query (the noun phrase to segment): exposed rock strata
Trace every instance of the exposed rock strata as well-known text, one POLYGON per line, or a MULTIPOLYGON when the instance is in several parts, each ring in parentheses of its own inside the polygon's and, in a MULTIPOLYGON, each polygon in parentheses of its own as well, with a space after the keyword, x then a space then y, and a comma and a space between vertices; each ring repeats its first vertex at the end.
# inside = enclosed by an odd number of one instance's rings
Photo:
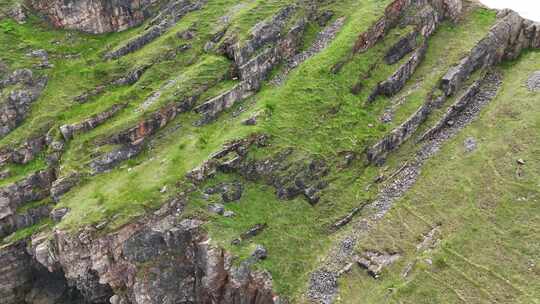
POLYGON ((34 159, 41 152, 45 149, 47 144, 46 140, 46 136, 40 136, 26 141, 17 148, 6 148, 0 151, 0 167, 5 164, 9 163, 22 164, 26 164, 34 159))
MULTIPOLYGON (((373 201, 362 207, 366 215, 351 222, 352 230, 343 237, 327 256, 321 267, 312 273, 307 294, 308 298, 317 303, 333 303, 338 290, 337 280, 344 270, 350 267, 351 263, 359 263, 359 257, 355 248, 369 232, 386 214, 392 207, 395 201, 402 197, 416 182, 420 175, 422 167, 426 161, 436 154, 447 140, 455 136, 478 116, 482 108, 488 104, 496 95, 501 84, 500 74, 488 73, 485 78, 477 95, 468 105, 466 110, 460 112, 455 118, 455 124, 447 125, 425 141, 421 145, 409 160, 386 182, 373 201)), ((381 263, 374 263, 373 258, 366 261, 361 261, 363 265, 374 270, 380 269, 381 263)))
POLYGON ((123 46, 105 55, 105 59, 116 59, 140 49, 146 45, 159 37, 172 27, 183 17, 188 13, 200 9, 206 2, 206 0, 174 0, 176 1, 171 1, 161 10, 159 14, 151 23, 151 27, 142 34, 129 41, 123 46))
POLYGON ((446 75, 442 77, 439 88, 435 88, 422 106, 408 119, 384 138, 369 149, 367 155, 370 162, 375 163, 382 163, 388 153, 394 150, 407 140, 427 118, 433 110, 443 104, 448 97, 452 96, 460 89, 463 84, 475 71, 493 66, 506 59, 515 59, 522 50, 529 48, 540 48, 540 24, 524 19, 513 11, 505 10, 499 13, 499 19, 489 32, 457 66, 451 68, 446 75))
POLYGON ((22 123, 30 110, 31 105, 38 99, 46 85, 48 79, 35 76, 30 70, 26 69, 17 70, 0 82, 0 91, 5 90, 10 86, 17 85, 17 88, 9 92, 5 98, 0 100, 0 138, 6 135, 22 123))
POLYGON ((324 28, 317 36, 317 37, 309 49, 297 54, 288 60, 284 69, 281 73, 272 80, 273 83, 279 85, 283 83, 287 75, 290 71, 318 53, 324 50, 335 38, 343 26, 346 18, 339 18, 331 24, 324 28))
POLYGON ((388 50, 384 58, 385 62, 390 65, 396 63, 403 58, 408 54, 416 49, 418 45, 418 32, 414 31, 403 37, 395 44, 388 50))
POLYGON ((91 303, 106 303, 110 300, 116 303, 152 303, 161 304, 165 298, 172 303, 275 303, 280 300, 273 294, 271 278, 267 273, 251 271, 249 263, 242 263, 238 266, 234 266, 232 257, 224 251, 209 244, 209 240, 202 228, 202 222, 191 219, 183 219, 179 216, 183 207, 183 199, 172 201, 154 215, 130 224, 111 234, 100 236, 92 229, 73 234, 56 230, 51 239, 33 239, 30 251, 33 257, 50 271, 62 271, 69 283, 77 287, 86 300, 91 303))
POLYGON ((231 142, 220 151, 211 156, 209 160, 193 170, 186 176, 194 182, 199 183, 214 175, 218 171, 228 173, 235 172, 252 181, 262 182, 275 188, 277 197, 284 200, 290 200, 302 195, 310 204, 316 204, 320 199, 321 191, 326 188, 328 184, 324 178, 329 173, 329 169, 323 160, 290 161, 290 158, 294 151, 290 150, 285 150, 270 157, 259 159, 250 159, 247 152, 249 147, 253 146, 264 147, 267 143, 267 137, 263 135, 254 135, 246 139, 231 142))
POLYGON ((27 292, 31 289, 32 281, 32 270, 29 266, 31 261, 30 256, 25 253, 25 242, 20 242, 15 244, 0 247, 0 304, 12 304, 21 303, 27 292))
POLYGON ((4 237, 12 232, 17 228, 22 228, 22 223, 28 223, 32 224, 38 218, 43 218, 42 214, 44 210, 32 211, 25 217, 17 217, 17 208, 28 202, 38 201, 48 197, 51 185, 55 178, 55 174, 54 170, 46 170, 32 174, 25 179, 0 189, 0 237, 4 237))
POLYGON ((226 41, 222 47, 227 55, 234 60, 241 82, 230 90, 205 102, 201 105, 195 108, 195 111, 203 115, 203 118, 196 124, 200 125, 208 123, 212 121, 222 112, 231 107, 238 102, 256 93, 260 88, 263 81, 267 79, 272 69, 280 63, 294 56, 297 52, 301 44, 301 40, 306 24, 303 19, 299 20, 283 37, 281 33, 295 10, 293 6, 288 6, 276 14, 271 20, 262 22, 254 26, 247 41, 233 43, 226 41))
POLYGON ((412 54, 409 60, 402 65, 395 73, 386 80, 378 84, 368 98, 368 102, 373 102, 377 96, 382 95, 389 97, 393 96, 402 90, 406 83, 414 73, 424 58, 427 51, 428 45, 426 42, 421 47, 412 54))
POLYGON ((379 277, 384 269, 397 261, 401 256, 397 253, 392 253, 372 251, 367 251, 362 253, 356 260, 359 265, 367 270, 369 274, 375 278, 379 277))
POLYGON ((72 139, 76 134, 86 132, 95 128, 105 122, 112 117, 126 106, 126 104, 116 104, 106 110, 83 121, 79 123, 68 125, 64 125, 60 127, 60 131, 62 135, 66 141, 72 139))
POLYGON ((431 35, 440 21, 445 18, 449 18, 455 21, 461 14, 462 8, 462 4, 461 0, 423 0, 419 1, 407 0, 394 0, 386 9, 384 15, 367 31, 361 34, 358 38, 353 49, 353 53, 359 53, 365 51, 370 48, 387 35, 389 31, 397 26, 405 19, 406 24, 416 24, 418 33, 419 31, 425 38, 431 35), (415 12, 417 16, 411 17, 405 15, 411 11, 415 12))
POLYGON ((156 0, 70 0, 66 1, 60 0, 29 0, 28 3, 36 10, 46 16, 49 21, 55 26, 60 28, 73 29, 95 34, 111 32, 121 31, 140 24, 151 14, 151 6, 159 1, 156 0))
POLYGON ((536 71, 538 72, 534 72, 528 79, 527 82, 527 86, 529 90, 534 92, 536 91, 540 91, 540 71, 536 71))

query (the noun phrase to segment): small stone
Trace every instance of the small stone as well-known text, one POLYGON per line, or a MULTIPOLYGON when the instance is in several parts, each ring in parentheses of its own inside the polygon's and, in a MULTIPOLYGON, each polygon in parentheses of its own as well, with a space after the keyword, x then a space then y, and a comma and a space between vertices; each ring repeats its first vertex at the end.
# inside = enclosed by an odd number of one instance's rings
POLYGON ((223 185, 223 189, 222 198, 224 202, 231 202, 240 200, 242 196, 243 190, 243 188, 242 184, 238 182, 233 182, 235 183, 227 184, 223 185))
POLYGON ((252 256, 258 260, 263 260, 267 258, 268 254, 266 248, 261 245, 257 245, 256 248, 253 253, 252 256))
POLYGON ((219 204, 215 203, 217 204, 209 204, 208 207, 208 211, 215 214, 224 215, 225 209, 225 208, 223 204, 219 204))
POLYGON ((96 229, 100 230, 104 229, 107 226, 108 222, 106 221, 104 221, 100 223, 95 226, 96 228, 96 229))
POLYGON ((229 218, 234 217, 236 214, 232 211, 227 210, 227 212, 226 210, 223 214, 224 217, 228 217, 229 218))
POLYGON ((464 144, 466 152, 470 152, 474 151, 477 147, 477 143, 475 139, 473 137, 469 137, 465 139, 464 144))
POLYGON ((518 159, 517 162, 518 165, 525 165, 525 160, 521 159, 518 159))
POLYGON ((369 128, 373 128, 374 126, 374 125, 370 123, 369 125, 368 123, 368 126, 369 128))
POLYGON ((70 209, 68 208, 58 208, 60 209, 55 209, 51 211, 50 216, 51 219, 55 222, 60 222, 63 218, 68 213, 70 209))
POLYGON ((253 126, 257 124, 257 122, 258 116, 255 115, 243 121, 242 124, 248 126, 253 126))
POLYGON ((11 173, 9 169, 4 169, 6 170, 0 171, 0 180, 3 179, 5 179, 11 176, 11 173))
POLYGON ((164 186, 160 191, 160 193, 164 193, 167 192, 167 186, 164 186))
POLYGON ((527 82, 528 89, 533 92, 535 92, 540 91, 540 71, 536 71, 538 72, 534 72, 529 78, 527 82))
POLYGON ((9 14, 17 23, 22 24, 26 23, 27 16, 22 5, 20 4, 18 4, 14 6, 9 13, 9 14))
POLYGON ((449 120, 447 123, 448 126, 452 126, 456 123, 452 120, 449 120))
POLYGON ((109 300, 110 303, 113 304, 120 304, 120 300, 121 300, 119 296, 117 295, 113 295, 109 300))

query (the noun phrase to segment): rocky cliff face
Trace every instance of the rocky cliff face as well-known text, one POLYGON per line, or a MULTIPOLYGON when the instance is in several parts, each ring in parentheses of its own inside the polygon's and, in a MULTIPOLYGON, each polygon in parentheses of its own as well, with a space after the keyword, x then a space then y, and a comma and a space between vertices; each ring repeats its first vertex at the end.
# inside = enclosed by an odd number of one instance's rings
POLYGON ((43 0, 29 0, 30 6, 46 16, 54 26, 62 28, 79 30, 94 34, 119 31, 141 24, 150 13, 150 7, 158 1, 156 0, 70 0, 66 1, 62 0, 55 1, 43 0))
MULTIPOLYGON (((58 96, 73 101, 57 121, 47 121, 48 132, 41 130, 16 145, 0 148, 0 168, 22 168, 43 155, 47 159, 0 188, 0 241, 0 294, 0 304, 84 303, 95 304, 175 304, 179 303, 274 304, 286 302, 276 294, 270 273, 256 266, 267 255, 260 250, 243 259, 233 255, 234 249, 252 250, 243 246, 272 229, 282 232, 285 246, 301 237, 283 232, 298 223, 298 218, 280 223, 266 223, 239 209, 225 211, 225 205, 249 196, 249 186, 258 185, 291 204, 309 203, 310 212, 322 205, 318 226, 322 227, 335 208, 342 212, 344 200, 359 200, 371 187, 396 177, 367 208, 375 210, 373 217, 382 218, 397 197, 402 196, 419 177, 420 166, 452 135, 461 130, 497 93, 501 80, 491 73, 474 83, 422 137, 433 141, 391 176, 379 176, 373 183, 367 166, 383 163, 387 155, 413 136, 434 110, 459 93, 476 71, 484 73, 504 60, 515 59, 527 48, 540 48, 540 25, 509 11, 501 11, 496 22, 483 39, 471 41, 461 58, 451 61, 425 91, 431 93, 387 134, 370 122, 365 124, 374 137, 350 138, 351 145, 333 147, 331 155, 316 152, 320 147, 304 147, 289 139, 278 140, 280 130, 325 140, 324 128, 335 128, 336 138, 347 133, 338 115, 359 110, 360 102, 343 106, 354 81, 337 84, 335 94, 324 95, 331 78, 347 78, 353 73, 361 74, 351 97, 363 96, 367 105, 360 114, 344 119, 351 129, 367 121, 381 99, 391 99, 403 93, 410 82, 430 55, 430 41, 444 22, 458 23, 465 11, 461 0, 394 0, 359 33, 350 27, 351 18, 318 8, 333 5, 334 1, 246 1, 221 17, 222 24, 208 27, 207 20, 194 20, 201 16, 222 14, 216 1, 196 0, 29 0, 30 5, 57 26, 96 34, 123 30, 142 23, 159 6, 157 17, 145 29, 112 48, 108 45, 82 61, 89 70, 110 65, 122 69, 135 60, 130 72, 115 80, 84 81, 86 93, 73 88, 58 96), (92 205, 107 181, 94 188, 87 188, 81 199, 53 210, 53 203, 65 203, 63 195, 92 180, 111 174, 119 184, 128 180, 130 185, 117 192, 128 192, 142 184, 136 175, 155 178, 160 174, 140 174, 149 155, 153 159, 158 140, 173 133, 175 142, 189 138, 195 148, 183 143, 173 150, 196 154, 213 152, 206 137, 216 136, 214 123, 221 123, 228 111, 233 112, 222 131, 224 148, 209 155, 159 155, 159 171, 172 157, 175 171, 146 198, 159 192, 160 209, 130 216, 131 222, 109 231, 123 211, 105 209, 106 198, 92 205), (332 48, 327 65, 314 67, 326 80, 307 84, 297 78, 294 90, 313 99, 290 110, 285 106, 304 96, 290 94, 280 98, 281 114, 272 102, 264 103, 251 118, 242 117, 242 128, 251 127, 261 120, 285 115, 290 124, 229 134, 230 122, 258 100, 257 94, 271 95, 274 88, 284 87, 296 68, 335 43, 346 50, 332 48), (231 252, 217 246, 206 228, 213 216, 251 226, 247 232, 232 231, 231 252), (61 222, 64 217, 82 206, 98 218, 91 224, 67 228, 49 228, 61 222), (307 110, 315 104, 320 121, 308 126, 295 122, 290 112, 307 110), (45 220, 47 228, 12 242, 8 236, 45 220), (233 27, 234 19, 252 8, 265 19, 245 21, 233 27), (178 174, 178 162, 188 158, 207 160, 188 168, 178 174), (369 178, 367 186, 356 189, 355 199, 344 194, 347 187, 356 187, 369 178), (163 54, 183 50, 188 58, 175 61, 163 54), (164 49, 141 56, 132 56, 149 45, 164 49), (333 40, 345 29, 348 43, 333 40), (227 179, 234 175, 235 182, 218 180, 216 185, 209 184, 214 177, 227 179), (201 207, 190 199, 194 193, 201 196, 201 207), (187 83, 190 90, 186 93, 179 89, 187 83), (79 158, 78 151, 92 152, 79 158), (360 57, 371 53, 376 59, 360 57), (329 204, 326 193, 334 194, 329 204), (364 93, 361 85, 371 86, 364 93), (310 127, 317 133, 303 132, 310 127), (348 180, 339 179, 342 172, 348 180)), ((23 125, 48 81, 29 69, 10 70, 0 62, 0 140, 23 125)), ((354 266, 348 260, 355 246, 352 241, 337 255, 329 254, 330 260, 337 258, 335 269, 315 271, 307 295, 312 302, 332 303, 338 295, 338 278, 354 266)), ((384 274, 382 270, 405 255, 388 251, 365 251, 360 260, 350 260, 368 269, 374 277, 384 274)), ((365 214, 362 205, 329 226, 332 233, 365 214)), ((534 74, 527 82, 531 92, 537 89, 540 75, 534 74)), ((64 54, 55 54, 52 60, 64 60, 77 60, 64 54)), ((31 124, 39 125, 44 105, 31 124)), ((149 210, 146 200, 138 208, 149 210)))
MULTIPOLYGON (((180 198, 172 201, 150 217, 128 225, 113 233, 103 235, 94 227, 75 234, 59 230, 55 231, 48 238, 33 238, 29 247, 23 251, 20 246, 4 249, 3 254, 13 256, 15 249, 18 255, 12 258, 19 264, 25 264, 32 260, 46 268, 52 273, 63 273, 68 284, 77 288, 85 299, 89 303, 223 303, 278 303, 280 299, 273 294, 271 277, 266 272, 253 272, 249 267, 258 260, 254 258, 235 265, 233 257, 223 250, 212 245, 202 226, 203 222, 196 220, 180 219, 185 201, 180 198)), ((24 276, 13 276, 7 273, 5 286, 20 286, 19 289, 28 289, 32 281, 24 276)), ((9 292, 9 288, 0 288, 0 292, 9 292)), ((5 300, 2 304, 19 302, 5 300)), ((16 270, 24 273, 27 269, 16 270)))

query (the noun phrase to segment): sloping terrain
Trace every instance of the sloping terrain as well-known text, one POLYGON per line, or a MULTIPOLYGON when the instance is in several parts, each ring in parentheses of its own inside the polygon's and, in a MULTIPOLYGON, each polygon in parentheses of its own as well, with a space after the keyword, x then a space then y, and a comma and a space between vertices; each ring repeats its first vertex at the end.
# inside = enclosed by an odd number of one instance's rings
POLYGON ((540 302, 539 194, 540 186, 540 25, 511 11, 492 11, 471 0, 301 0, 297 1, 227 0, 9 1, 0 2, 0 304, 77 303, 536 303, 540 302))

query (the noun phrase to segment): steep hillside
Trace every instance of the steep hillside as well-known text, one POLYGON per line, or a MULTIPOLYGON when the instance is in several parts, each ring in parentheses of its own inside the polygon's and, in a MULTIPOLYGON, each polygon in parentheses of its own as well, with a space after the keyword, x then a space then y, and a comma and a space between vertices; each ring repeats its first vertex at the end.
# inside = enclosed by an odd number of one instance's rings
POLYGON ((492 11, 471 0, 212 0, 69 0, 65 1, 11 0, 0 3, 0 304, 75 303, 147 304, 189 303, 540 303, 540 200, 540 24, 523 18, 513 11, 492 11))

